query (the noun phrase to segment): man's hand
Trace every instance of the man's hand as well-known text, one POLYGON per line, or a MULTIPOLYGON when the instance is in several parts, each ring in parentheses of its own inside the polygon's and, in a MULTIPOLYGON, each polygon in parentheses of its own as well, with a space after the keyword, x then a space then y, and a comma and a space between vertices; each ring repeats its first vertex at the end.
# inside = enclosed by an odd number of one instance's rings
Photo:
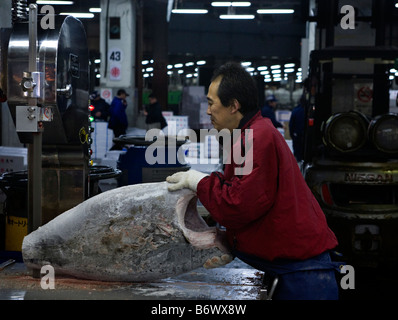
POLYGON ((197 186, 200 180, 206 176, 208 175, 195 170, 187 170, 189 171, 182 172, 178 172, 166 178, 166 181, 169 182, 168 189, 170 191, 174 191, 185 188, 188 188, 195 192, 197 191, 197 186))
POLYGON ((229 254, 224 254, 221 256, 215 256, 209 259, 204 263, 203 267, 207 269, 216 268, 225 265, 229 263, 233 260, 233 256, 229 254))

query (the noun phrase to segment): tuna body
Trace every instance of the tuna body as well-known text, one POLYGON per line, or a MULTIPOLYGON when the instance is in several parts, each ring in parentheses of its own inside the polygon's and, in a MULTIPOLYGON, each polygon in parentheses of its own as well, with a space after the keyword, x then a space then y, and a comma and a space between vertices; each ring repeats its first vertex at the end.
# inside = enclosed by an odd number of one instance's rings
POLYGON ((82 278, 107 281, 129 281, 133 282, 150 281, 177 275, 200 267, 210 258, 228 252, 221 244, 221 233, 215 227, 208 227, 197 211, 195 193, 187 189, 174 192, 168 192, 166 182, 125 186, 102 193, 87 200, 57 217, 25 237, 22 246, 22 255, 27 268, 40 269, 43 265, 50 264, 56 272, 82 278))

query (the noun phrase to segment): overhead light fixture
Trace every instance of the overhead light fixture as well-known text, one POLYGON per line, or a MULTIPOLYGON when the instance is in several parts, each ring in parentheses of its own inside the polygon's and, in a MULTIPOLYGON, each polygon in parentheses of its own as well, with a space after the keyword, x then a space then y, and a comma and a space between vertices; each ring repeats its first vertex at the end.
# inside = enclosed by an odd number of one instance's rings
POLYGON ((293 68, 288 68, 284 69, 284 72, 287 73, 291 73, 295 71, 295 69, 293 68))
POLYGON ((94 13, 101 13, 101 8, 89 8, 89 12, 94 13))
POLYGON ((64 13, 60 13, 60 15, 72 16, 76 18, 94 18, 94 14, 92 13, 80 13, 72 12, 68 13, 66 12, 62 12, 64 13))
POLYGON ((225 14, 218 17, 221 19, 237 19, 250 20, 255 18, 255 16, 253 15, 249 15, 239 14, 241 15, 233 14, 225 14))
POLYGON ((208 10, 206 9, 172 9, 172 13, 177 14, 207 14, 208 12, 208 10))
POLYGON ((294 10, 292 9, 258 9, 257 12, 259 14, 290 14, 294 13, 294 10))
POLYGON ((73 5, 74 3, 74 1, 51 1, 37 0, 36 3, 36 4, 41 5, 73 5))
POLYGON ((251 3, 249 2, 231 2, 222 1, 218 2, 213 2, 210 4, 214 7, 231 7, 229 6, 236 7, 247 7, 251 6, 251 3))

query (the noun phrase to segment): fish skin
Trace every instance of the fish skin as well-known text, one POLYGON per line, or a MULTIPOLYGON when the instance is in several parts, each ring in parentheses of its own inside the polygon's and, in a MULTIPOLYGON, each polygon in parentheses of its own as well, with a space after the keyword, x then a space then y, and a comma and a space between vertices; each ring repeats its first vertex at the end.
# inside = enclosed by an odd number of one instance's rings
POLYGON ((31 269, 40 269, 43 265, 50 264, 55 270, 55 274, 64 274, 80 278, 108 281, 147 282, 178 275, 202 266, 208 259, 228 253, 228 249, 224 246, 224 234, 215 227, 209 227, 199 215, 196 206, 196 194, 187 188, 170 193, 167 189, 167 182, 158 182, 125 186, 107 191, 86 200, 80 204, 58 216, 25 237, 22 246, 22 254, 25 265, 31 269))

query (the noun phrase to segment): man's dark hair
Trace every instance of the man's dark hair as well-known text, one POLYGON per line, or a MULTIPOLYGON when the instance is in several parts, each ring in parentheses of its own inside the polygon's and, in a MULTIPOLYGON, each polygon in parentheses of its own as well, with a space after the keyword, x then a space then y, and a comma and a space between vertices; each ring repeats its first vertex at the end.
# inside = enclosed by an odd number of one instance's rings
POLYGON ((241 107, 240 112, 244 115, 250 112, 258 109, 258 97, 256 84, 254 80, 246 70, 242 67, 240 63, 232 62, 228 62, 216 69, 211 80, 214 81, 217 77, 222 76, 218 90, 218 96, 221 102, 225 106, 229 106, 235 98, 240 103, 241 107))

